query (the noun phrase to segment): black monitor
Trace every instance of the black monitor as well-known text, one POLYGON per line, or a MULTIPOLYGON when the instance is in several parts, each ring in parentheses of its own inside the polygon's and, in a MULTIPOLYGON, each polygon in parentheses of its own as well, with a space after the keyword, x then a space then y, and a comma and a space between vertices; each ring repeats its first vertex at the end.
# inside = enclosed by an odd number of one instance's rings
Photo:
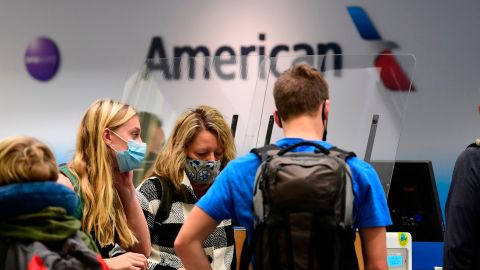
POLYGON ((435 242, 443 242, 444 225, 431 161, 398 160, 394 162, 390 161, 371 161, 372 166, 376 169, 387 195, 388 204, 393 223, 393 225, 387 227, 387 231, 392 232, 409 232, 412 236, 412 241, 435 242))

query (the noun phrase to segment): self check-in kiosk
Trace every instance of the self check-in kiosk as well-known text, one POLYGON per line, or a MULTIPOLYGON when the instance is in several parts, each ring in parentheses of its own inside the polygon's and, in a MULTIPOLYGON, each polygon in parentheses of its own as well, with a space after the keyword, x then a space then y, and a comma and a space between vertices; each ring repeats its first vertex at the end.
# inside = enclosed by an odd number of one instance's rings
POLYGON ((388 195, 387 199, 393 223, 392 226, 387 227, 387 231, 408 232, 411 234, 414 241, 427 242, 442 242, 445 228, 441 212, 433 170, 431 161, 403 160, 398 160, 394 162, 393 173, 391 179, 385 178, 385 167, 390 167, 391 161, 372 161, 371 164, 377 171, 388 195))

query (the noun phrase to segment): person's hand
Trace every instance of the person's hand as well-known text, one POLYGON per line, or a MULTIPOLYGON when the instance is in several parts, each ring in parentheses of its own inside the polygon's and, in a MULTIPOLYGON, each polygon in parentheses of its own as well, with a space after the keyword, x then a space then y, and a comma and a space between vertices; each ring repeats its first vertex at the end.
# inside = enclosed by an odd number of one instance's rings
POLYGON ((122 173, 116 170, 114 170, 113 181, 114 181, 114 185, 118 192, 119 191, 134 188, 133 179, 133 172, 129 171, 122 173))
POLYGON ((130 252, 121 255, 113 258, 105 259, 104 260, 110 270, 147 270, 148 265, 148 261, 146 257, 142 254, 130 252))
POLYGON ((176 270, 185 270, 185 268, 179 268, 176 270))

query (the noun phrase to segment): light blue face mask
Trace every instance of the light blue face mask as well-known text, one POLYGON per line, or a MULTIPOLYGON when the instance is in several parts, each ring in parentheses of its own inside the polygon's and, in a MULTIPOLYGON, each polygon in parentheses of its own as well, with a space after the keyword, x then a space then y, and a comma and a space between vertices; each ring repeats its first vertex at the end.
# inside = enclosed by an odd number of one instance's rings
POLYGON ((118 151, 112 148, 116 153, 116 158, 120 173, 122 173, 136 169, 140 167, 143 160, 144 160, 146 153, 146 143, 140 143, 134 140, 128 140, 128 142, 116 133, 112 131, 116 136, 122 140, 127 143, 128 149, 122 151, 118 151))

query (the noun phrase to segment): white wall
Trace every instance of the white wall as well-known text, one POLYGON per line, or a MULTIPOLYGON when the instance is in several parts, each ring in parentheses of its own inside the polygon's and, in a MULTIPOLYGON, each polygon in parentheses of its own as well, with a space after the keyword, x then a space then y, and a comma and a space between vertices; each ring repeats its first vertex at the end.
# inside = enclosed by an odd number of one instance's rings
MULTIPOLYGON (((405 120, 405 127, 401 136, 397 159, 427 159, 433 161, 442 203, 445 199, 455 158, 463 148, 479 135, 478 115, 479 83, 478 69, 480 41, 478 34, 480 3, 472 0, 455 3, 449 0, 433 1, 378 1, 373 0, 355 1, 200 1, 137 1, 115 0, 90 1, 26 0, 4 0, 0 5, 0 116, 0 137, 18 134, 26 134, 36 136, 48 142, 55 150, 61 162, 68 159, 66 152, 73 148, 75 134, 81 115, 92 101, 101 97, 121 98, 125 81, 140 65, 147 52, 152 36, 162 36, 167 52, 171 56, 173 46, 204 45, 213 50, 226 44, 238 50, 243 45, 265 45, 267 52, 276 44, 292 45, 301 42, 311 44, 335 42, 341 45, 344 53, 355 54, 376 54, 377 45, 360 37, 349 16, 346 7, 358 4, 366 10, 383 39, 396 42, 399 46, 396 53, 412 53, 417 57, 414 81, 417 90, 411 94, 405 120), (49 36, 59 45, 62 58, 60 70, 54 79, 46 83, 38 82, 29 76, 23 64, 25 49, 30 40, 42 35, 49 36), (258 33, 266 33, 266 42, 258 41, 258 33)), ((242 88, 242 80, 233 80, 235 92, 242 88)))

